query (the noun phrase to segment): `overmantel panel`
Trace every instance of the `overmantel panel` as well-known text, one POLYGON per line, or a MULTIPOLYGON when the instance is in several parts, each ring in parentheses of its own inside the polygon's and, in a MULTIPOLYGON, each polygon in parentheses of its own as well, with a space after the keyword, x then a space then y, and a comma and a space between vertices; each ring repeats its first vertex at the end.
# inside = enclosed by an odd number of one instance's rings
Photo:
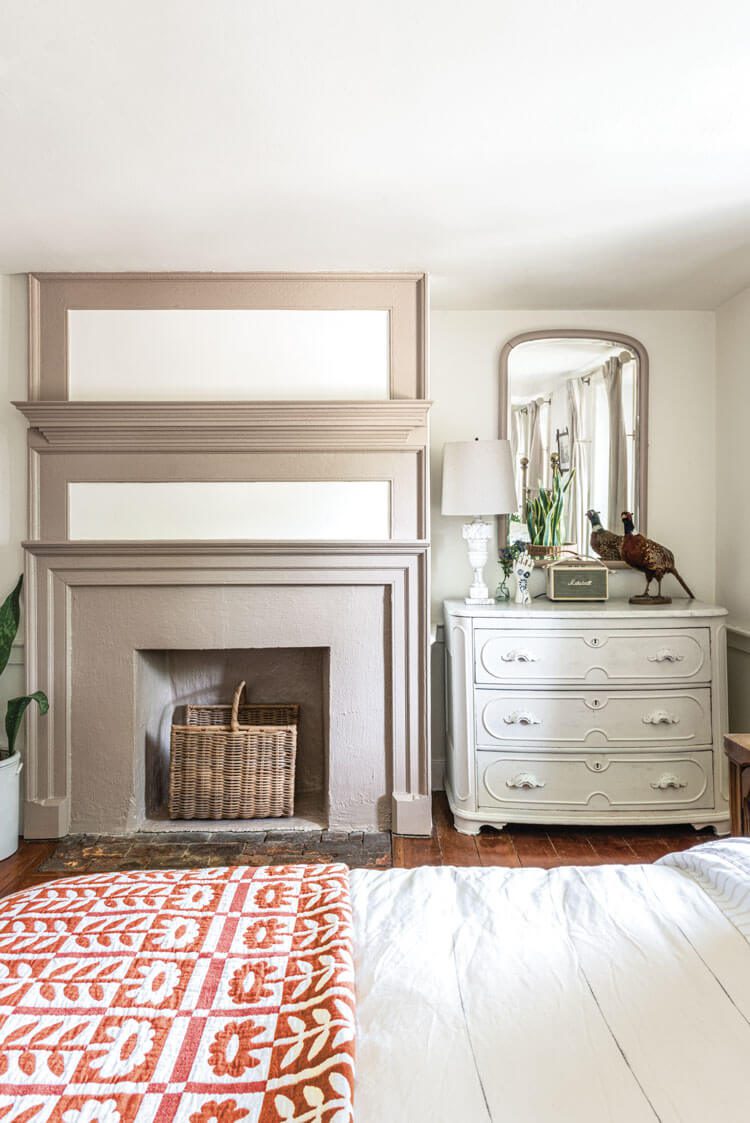
POLYGON ((271 452, 241 452, 221 455, 209 452, 89 452, 85 453, 48 451, 38 457, 36 472, 38 480, 38 516, 33 520, 38 532, 33 536, 48 541, 65 540, 68 536, 68 483, 263 481, 389 481, 391 495, 391 538, 406 541, 425 538, 425 517, 421 498, 425 456, 420 449, 401 452, 383 451, 271 452))
POLYGON ((68 399, 68 361, 67 311, 77 309, 201 309, 387 310, 390 318, 390 392, 393 399, 423 399, 426 395, 426 279, 423 274, 41 274, 29 276, 30 335, 30 399, 60 401, 68 399))

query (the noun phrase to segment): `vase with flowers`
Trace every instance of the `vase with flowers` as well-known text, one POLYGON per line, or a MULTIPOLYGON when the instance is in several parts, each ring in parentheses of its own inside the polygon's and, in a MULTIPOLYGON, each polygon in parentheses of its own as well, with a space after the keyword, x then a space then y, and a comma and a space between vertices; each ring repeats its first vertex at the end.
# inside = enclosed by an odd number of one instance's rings
POLYGON ((495 593, 495 600, 499 602, 510 599, 510 591, 508 582, 513 572, 515 560, 523 551, 527 544, 521 540, 517 540, 500 550, 498 559, 502 572, 502 576, 495 593))

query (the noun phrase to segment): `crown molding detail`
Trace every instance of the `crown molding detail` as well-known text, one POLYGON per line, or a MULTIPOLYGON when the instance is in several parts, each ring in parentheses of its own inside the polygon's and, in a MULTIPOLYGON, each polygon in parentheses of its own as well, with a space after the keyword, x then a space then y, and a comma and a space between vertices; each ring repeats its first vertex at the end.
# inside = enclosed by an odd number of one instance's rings
POLYGON ((40 557, 99 558, 140 558, 144 559, 181 557, 190 558, 231 558, 282 557, 295 560, 295 566, 299 567, 300 559, 309 561, 317 557, 345 557, 357 559, 364 557, 392 558, 407 555, 422 556, 429 550, 429 542, 422 540, 407 541, 343 542, 303 541, 295 542, 261 541, 192 540, 188 541, 158 540, 139 541, 85 540, 38 541, 32 540, 23 542, 23 547, 29 554, 40 557))
POLYGON ((130 402, 21 401, 12 403, 30 423, 33 448, 65 451, 103 449, 163 450, 194 449, 229 451, 292 448, 357 449, 417 447, 426 445, 428 415, 432 403, 424 400, 393 400, 377 402, 130 402))

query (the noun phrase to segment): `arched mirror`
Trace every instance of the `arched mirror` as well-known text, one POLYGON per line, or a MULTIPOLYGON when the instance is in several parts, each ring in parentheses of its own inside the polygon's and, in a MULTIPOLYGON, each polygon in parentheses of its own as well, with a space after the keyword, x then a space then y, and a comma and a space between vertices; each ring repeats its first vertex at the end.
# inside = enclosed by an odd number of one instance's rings
POLYGON ((572 330, 550 330, 520 334, 505 343, 501 356, 499 436, 511 441, 520 509, 501 532, 501 544, 520 539, 535 542, 535 499, 563 493, 561 518, 556 545, 583 555, 591 554, 589 510, 597 511, 602 525, 621 534, 621 511, 632 510, 638 530, 646 533, 647 465, 648 356, 641 342, 625 334, 572 330))

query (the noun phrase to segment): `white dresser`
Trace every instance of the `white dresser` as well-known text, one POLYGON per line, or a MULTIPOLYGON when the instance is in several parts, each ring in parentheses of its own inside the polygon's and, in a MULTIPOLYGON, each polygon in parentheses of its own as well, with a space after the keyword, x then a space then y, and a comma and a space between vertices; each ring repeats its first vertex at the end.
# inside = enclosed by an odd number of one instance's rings
POLYGON ((561 824, 653 824, 690 823, 697 827, 710 825, 721 834, 729 831, 726 766, 721 741, 726 727, 726 610, 699 602, 677 600, 669 606, 631 606, 626 599, 599 604, 556 604, 540 598, 527 607, 508 603, 479 608, 448 600, 444 607, 447 672, 447 793, 458 831, 476 834, 482 825, 501 827, 510 822, 561 824))

